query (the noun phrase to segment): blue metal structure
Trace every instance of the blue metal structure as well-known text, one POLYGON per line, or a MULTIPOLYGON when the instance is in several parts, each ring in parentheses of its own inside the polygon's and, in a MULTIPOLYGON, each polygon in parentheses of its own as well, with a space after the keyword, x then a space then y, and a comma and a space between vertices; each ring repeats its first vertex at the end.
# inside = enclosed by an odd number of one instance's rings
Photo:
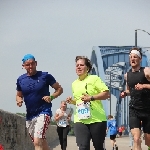
MULTIPOLYGON (((119 95, 120 95, 119 86, 122 86, 124 90, 126 85, 124 79, 124 74, 130 69, 129 60, 129 53, 130 49, 135 46, 94 46, 92 49, 91 59, 92 65, 92 69, 91 74, 95 74, 99 76, 107 85, 111 90, 111 114, 116 117, 117 122, 119 126, 123 124, 127 128, 129 123, 128 116, 129 112, 128 105, 129 101, 129 97, 124 98, 126 99, 121 99, 119 95)), ((150 66, 149 62, 150 58, 150 54, 149 49, 140 47, 143 55, 141 65, 144 66, 150 66)), ((104 108, 106 112, 106 116, 110 114, 110 101, 108 100, 104 100, 103 103, 104 108)))

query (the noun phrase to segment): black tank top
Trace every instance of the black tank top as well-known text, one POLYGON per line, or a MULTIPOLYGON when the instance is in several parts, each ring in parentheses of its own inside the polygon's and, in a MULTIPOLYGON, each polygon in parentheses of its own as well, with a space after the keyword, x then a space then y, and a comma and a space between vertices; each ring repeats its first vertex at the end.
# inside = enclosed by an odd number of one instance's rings
POLYGON ((146 89, 138 90, 135 89, 135 85, 139 83, 140 84, 150 84, 150 83, 146 78, 144 72, 144 67, 142 67, 138 70, 140 71, 132 72, 131 68, 128 73, 127 71, 127 83, 129 87, 130 95, 131 99, 129 105, 129 107, 141 110, 144 110, 146 112, 150 112, 150 89, 146 89))

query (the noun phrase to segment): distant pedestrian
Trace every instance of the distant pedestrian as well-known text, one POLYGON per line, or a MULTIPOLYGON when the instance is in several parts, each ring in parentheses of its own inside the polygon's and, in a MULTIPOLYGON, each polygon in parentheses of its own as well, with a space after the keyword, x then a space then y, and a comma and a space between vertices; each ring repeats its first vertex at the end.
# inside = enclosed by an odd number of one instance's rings
POLYGON ((123 129, 121 125, 118 129, 118 134, 121 139, 122 135, 123 129))
POLYGON ((130 130, 129 133, 129 138, 130 142, 129 146, 131 150, 133 150, 133 145, 134 141, 133 136, 130 130))
POLYGON ((66 101, 61 101, 61 105, 59 109, 56 110, 55 119, 57 122, 57 132, 58 134, 61 147, 61 150, 66 150, 67 146, 67 136, 69 132, 70 127, 69 124, 69 123, 71 119, 71 114, 69 109, 67 109, 67 106, 66 101))
POLYGON ((106 133, 107 133, 109 129, 110 134, 110 138, 112 146, 112 149, 114 150, 118 150, 118 147, 116 142, 117 128, 117 123, 115 119, 114 119, 112 115, 110 115, 109 114, 107 124, 107 128, 106 133))

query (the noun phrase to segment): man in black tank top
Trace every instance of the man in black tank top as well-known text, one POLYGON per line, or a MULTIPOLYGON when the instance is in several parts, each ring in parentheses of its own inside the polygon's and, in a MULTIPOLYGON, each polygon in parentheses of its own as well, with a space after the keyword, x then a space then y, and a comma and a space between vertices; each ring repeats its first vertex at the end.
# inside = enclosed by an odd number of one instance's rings
POLYGON ((138 48, 132 48, 129 55, 130 63, 130 64, 132 68, 125 74, 126 84, 126 91, 122 92, 121 95, 122 99, 123 98, 130 95, 131 99, 129 103, 129 124, 131 131, 132 134, 134 138, 134 150, 141 150, 141 138, 140 140, 141 134, 141 129, 143 126, 143 130, 145 138, 145 144, 149 147, 148 150, 150 150, 150 68, 148 67, 141 67, 140 64, 142 60, 142 54, 138 48), (142 127, 141 124, 141 120, 142 122, 142 127))

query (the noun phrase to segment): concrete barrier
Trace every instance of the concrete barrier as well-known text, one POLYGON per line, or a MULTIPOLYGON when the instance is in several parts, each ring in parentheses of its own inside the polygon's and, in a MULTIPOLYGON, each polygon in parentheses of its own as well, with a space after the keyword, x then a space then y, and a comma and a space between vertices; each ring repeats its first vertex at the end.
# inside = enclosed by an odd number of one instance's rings
MULTIPOLYGON (((19 115, 4 111, 0 109, 0 144, 2 144, 4 148, 4 150, 34 150, 33 143, 32 143, 26 128, 25 125, 25 118, 19 115)), ((49 144, 49 145, 54 142, 54 141, 58 139, 58 136, 56 130, 56 126, 54 125, 50 125, 47 134, 47 140, 49 144)))

